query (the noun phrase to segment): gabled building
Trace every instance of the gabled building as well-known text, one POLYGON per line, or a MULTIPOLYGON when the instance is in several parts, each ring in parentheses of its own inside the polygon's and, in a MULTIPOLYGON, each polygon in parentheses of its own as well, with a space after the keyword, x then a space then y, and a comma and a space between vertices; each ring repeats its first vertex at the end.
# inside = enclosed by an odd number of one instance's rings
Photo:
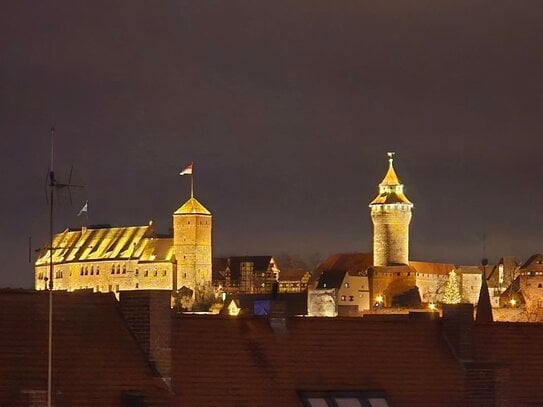
POLYGON ((224 283, 222 290, 227 293, 241 293, 245 294, 258 293, 271 293, 273 285, 277 284, 280 274, 280 270, 272 256, 233 256, 231 257, 214 259, 213 267, 217 267, 213 270, 214 275, 220 278, 224 283))
POLYGON ((539 321, 543 320, 543 255, 539 254, 534 254, 518 269, 518 275, 508 288, 500 295, 500 305, 506 307, 522 307, 527 314, 527 319, 533 321, 539 321))
POLYGON ((306 292, 308 285, 311 275, 308 270, 298 269, 286 269, 282 268, 280 271, 278 281, 278 288, 280 293, 293 293, 306 292))
POLYGON ((344 270, 326 270, 321 273, 315 288, 308 291, 308 311, 310 316, 335 316, 330 314, 330 311, 324 303, 335 304, 335 314, 342 316, 347 315, 360 315, 365 311, 370 310, 370 288, 369 281, 367 276, 352 274, 344 270))

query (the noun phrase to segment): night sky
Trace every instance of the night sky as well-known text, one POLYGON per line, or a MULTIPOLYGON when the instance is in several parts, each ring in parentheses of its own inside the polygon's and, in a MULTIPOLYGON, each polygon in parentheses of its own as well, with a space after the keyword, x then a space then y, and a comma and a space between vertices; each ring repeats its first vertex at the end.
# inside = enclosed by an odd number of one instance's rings
POLYGON ((159 232, 168 232, 172 212, 189 197, 189 178, 177 175, 189 162, 194 162, 196 196, 214 214, 214 255, 291 253, 304 255, 371 250, 372 230, 368 207, 386 170, 386 151, 396 151, 396 169, 415 208, 411 230, 411 259, 475 265, 484 254, 492 261, 509 254, 523 260, 542 249, 543 192, 541 155, 543 144, 543 1, 450 1, 420 0, 406 1, 203 1, 40 1, 4 0, 0 19, 0 181, 3 188, 0 203, 0 286, 32 287, 33 267, 28 261, 28 236, 32 236, 34 249, 46 244, 48 223, 45 181, 49 158, 49 127, 56 125, 56 167, 58 180, 65 181, 73 164, 73 182, 85 184, 85 190, 73 192, 73 208, 65 195, 56 211, 55 231, 82 225, 76 214, 88 198, 90 222, 137 226, 154 220, 159 232))

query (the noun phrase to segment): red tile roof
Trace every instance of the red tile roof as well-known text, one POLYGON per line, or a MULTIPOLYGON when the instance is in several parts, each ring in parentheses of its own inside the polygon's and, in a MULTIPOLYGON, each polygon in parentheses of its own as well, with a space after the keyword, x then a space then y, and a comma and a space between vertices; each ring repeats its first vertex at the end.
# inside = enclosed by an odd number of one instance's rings
MULTIPOLYGON (((122 393, 128 391, 141 394, 148 405, 168 405, 168 392, 162 380, 154 375, 141 350, 126 327, 119 311, 113 294, 72 293, 54 292, 53 364, 53 401, 55 405, 86 405, 101 406, 120 405, 122 393)), ((39 292, 20 290, 0 290, 0 324, 2 331, 0 338, 0 405, 13 405, 22 400, 22 392, 36 390, 47 391, 48 303, 48 292, 39 292)))
POLYGON ((478 361, 492 363, 498 370, 498 379, 502 384, 502 388, 498 390, 498 396, 500 400, 509 400, 511 406, 543 406, 543 394, 541 390, 541 384, 543 380, 543 353, 540 348, 543 341, 543 324, 525 323, 494 323, 492 324, 476 324, 474 331, 474 355, 478 361))
POLYGON ((182 316, 174 320, 173 376, 172 383, 179 405, 266 406, 289 406, 302 405, 296 391, 384 391, 391 406, 462 406, 464 379, 462 370, 444 341, 438 321, 372 321, 361 318, 286 318, 286 332, 271 329, 268 318, 231 318, 192 316, 182 316))

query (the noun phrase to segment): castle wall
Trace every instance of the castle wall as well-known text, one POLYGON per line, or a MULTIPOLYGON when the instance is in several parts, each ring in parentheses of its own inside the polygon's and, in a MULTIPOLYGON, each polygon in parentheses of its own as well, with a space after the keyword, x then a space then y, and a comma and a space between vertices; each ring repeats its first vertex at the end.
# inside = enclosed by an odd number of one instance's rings
MULTIPOLYGON (((62 263, 53 265, 53 278, 54 289, 72 291, 80 289, 91 289, 96 292, 116 292, 130 290, 153 289, 172 289, 172 262, 150 262, 140 263, 136 260, 125 259, 112 261, 104 260, 62 263)), ((46 289, 46 282, 45 277, 49 278, 49 265, 45 264, 35 267, 35 289, 40 290, 46 289)))

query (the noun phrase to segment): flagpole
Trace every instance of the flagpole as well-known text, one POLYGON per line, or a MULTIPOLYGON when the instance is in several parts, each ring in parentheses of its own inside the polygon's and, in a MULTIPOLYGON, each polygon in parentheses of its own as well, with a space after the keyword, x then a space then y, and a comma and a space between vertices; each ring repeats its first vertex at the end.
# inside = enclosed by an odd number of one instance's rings
POLYGON ((191 198, 195 197, 194 196, 194 182, 193 167, 193 163, 191 163, 191 198))

